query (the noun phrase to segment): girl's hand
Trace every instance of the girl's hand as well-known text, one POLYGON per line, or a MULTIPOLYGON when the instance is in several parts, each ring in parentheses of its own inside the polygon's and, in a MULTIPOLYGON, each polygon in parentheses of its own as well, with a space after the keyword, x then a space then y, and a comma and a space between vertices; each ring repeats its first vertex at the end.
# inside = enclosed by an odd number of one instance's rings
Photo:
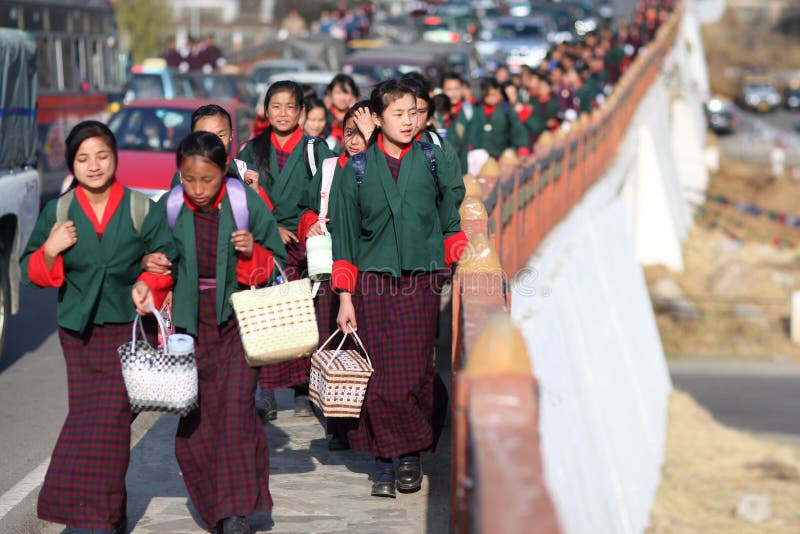
POLYGON ((135 284, 132 289, 132 299, 138 315, 143 316, 150 313, 148 307, 153 306, 154 308, 154 298, 152 293, 146 283, 140 281, 135 284))
POLYGON ((234 232, 233 231, 231 240, 234 245, 235 250, 245 259, 252 258, 254 242, 252 233, 246 230, 238 230, 234 232))
POLYGON ((356 125, 366 141, 368 142, 376 126, 371 114, 368 108, 360 108, 354 112, 354 120, 356 125))
POLYGON ((248 185, 256 192, 258 192, 259 188, 258 174, 256 171, 248 169, 244 174, 243 181, 248 185))
POLYGON ((148 254, 143 257, 141 262, 142 270, 154 274, 167 275, 171 274, 171 263, 166 256, 166 255, 160 252, 157 252, 148 254))
POLYGON ((43 245, 44 249, 43 251, 46 258, 54 261, 60 254, 68 249, 77 242, 77 231, 74 222, 67 221, 62 224, 56 222, 51 229, 49 236, 43 245))
POLYGON ((283 244, 287 245, 293 242, 299 242, 299 240, 295 234, 289 230, 283 227, 278 226, 278 228, 283 244))
POLYGON ((354 307, 352 303, 352 298, 350 293, 344 292, 340 292, 340 303, 339 312, 337 318, 337 324, 340 330, 346 333, 350 331, 349 328, 352 328, 353 332, 357 330, 356 316, 354 307))
MULTIPOLYGON (((307 232, 306 236, 309 237, 320 235, 324 235, 321 224, 320 222, 316 222, 310 226, 307 232)), ((327 223, 330 219, 324 218, 323 220, 327 223)))

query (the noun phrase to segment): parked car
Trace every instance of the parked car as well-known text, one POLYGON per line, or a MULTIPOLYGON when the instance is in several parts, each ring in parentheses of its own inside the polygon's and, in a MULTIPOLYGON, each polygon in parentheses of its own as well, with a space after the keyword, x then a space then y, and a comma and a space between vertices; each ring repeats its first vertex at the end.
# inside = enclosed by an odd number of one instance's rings
POLYGON ((784 90, 784 104, 787 109, 792 110, 796 110, 800 109, 800 80, 791 80, 784 90))
POLYGON ((250 137, 255 116, 254 107, 238 102, 227 102, 186 99, 165 100, 165 99, 136 101, 123 106, 109 121, 109 126, 115 135, 118 147, 118 164, 116 177, 123 185, 141 191, 156 200, 167 190, 176 169, 175 160, 175 150, 180 142, 191 130, 191 113, 203 104, 215 103, 223 107, 231 114, 233 130, 231 155, 235 157, 239 149, 250 137))
POLYGON ((145 61, 142 65, 136 65, 131 68, 131 75, 123 90, 123 103, 127 103, 141 99, 160 99, 193 98, 196 92, 188 75, 168 68, 163 60, 159 62, 157 58, 145 61))
POLYGON ((197 98, 209 99, 228 102, 242 102, 251 105, 255 105, 258 94, 251 79, 245 75, 228 73, 192 73, 191 78, 194 85, 197 98))
POLYGON ((545 57, 552 43, 555 39, 555 28, 550 18, 540 17, 502 17, 498 19, 493 30, 481 32, 481 40, 476 43, 476 48, 486 61, 495 65, 505 63, 513 70, 517 70, 524 64, 535 66, 539 64, 545 57))
POLYGON ((729 134, 735 132, 736 122, 736 116, 731 102, 723 97, 716 96, 704 103, 704 110, 708 128, 712 131, 718 134, 729 134))
POLYGON ((760 112, 768 112, 773 110, 781 105, 781 97, 776 84, 773 78, 767 74, 758 73, 748 74, 742 77, 739 98, 739 104, 744 108, 760 112))
POLYGON ((253 66, 250 71, 250 77, 255 86, 256 94, 261 94, 266 88, 269 83, 269 78, 274 75, 284 73, 304 72, 308 70, 308 65, 305 61, 297 59, 274 59, 272 60, 260 61, 253 66))

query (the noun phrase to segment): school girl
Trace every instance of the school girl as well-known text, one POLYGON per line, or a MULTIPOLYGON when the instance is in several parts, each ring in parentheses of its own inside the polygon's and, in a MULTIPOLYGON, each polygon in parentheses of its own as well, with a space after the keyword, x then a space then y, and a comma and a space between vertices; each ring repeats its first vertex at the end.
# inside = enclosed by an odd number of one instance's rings
POLYGON ((201 130, 188 135, 179 145, 176 155, 182 187, 173 189, 159 201, 159 207, 173 226, 173 237, 181 256, 174 293, 173 322, 178 329, 196 337, 200 407, 181 419, 176 433, 175 452, 192 502, 202 519, 211 527, 225 533, 250 533, 245 515, 272 507, 268 484, 268 451, 266 439, 255 412, 254 399, 259 370, 247 365, 229 298, 234 291, 269 281, 275 261, 285 262, 286 253, 274 218, 261 199, 249 188, 226 181, 227 155, 224 145, 217 135, 201 130), (237 212, 248 221, 248 228, 236 228, 237 212), (240 186, 238 196, 230 192, 235 184, 240 186))
POLYGON ((343 124, 343 118, 346 113, 357 101, 360 95, 359 90, 353 78, 349 75, 340 73, 333 78, 326 89, 326 95, 329 103, 328 114, 329 135, 335 140, 335 146, 329 146, 337 155, 344 151, 343 124))
MULTIPOLYGON (((327 125, 328 113, 324 103, 316 97, 306 97, 304 106, 305 110, 305 118, 303 122, 303 130, 305 135, 314 138, 324 138, 327 125)), ((330 137, 325 141, 329 144, 329 148, 333 147, 336 140, 330 137)))
POLYGON ((159 306, 172 285, 172 276, 142 273, 140 264, 147 253, 162 253, 174 268, 177 252, 166 221, 149 199, 125 188, 116 181, 117 147, 113 133, 101 122, 85 121, 75 126, 66 139, 66 163, 77 184, 61 197, 48 203, 39 216, 22 258, 23 280, 28 284, 41 287, 58 287, 57 325, 67 370, 69 411, 54 449, 44 483, 39 494, 37 513, 41 519, 97 533, 125 533, 127 523, 125 478, 129 460, 131 411, 116 349, 131 339, 131 324, 137 310, 143 313, 147 305, 159 306))
MULTIPOLYGON (((249 142, 239 155, 241 159, 258 170, 260 186, 265 189, 274 206, 273 213, 278 224, 278 229, 288 254, 286 272, 290 280, 301 279, 307 270, 305 260, 305 248, 296 235, 301 216, 304 212, 317 206, 320 188, 321 164, 323 160, 334 155, 320 139, 304 136, 299 121, 304 105, 302 89, 296 82, 280 81, 271 85, 265 97, 265 108, 271 125, 262 134, 249 142)), ((295 390, 295 414, 299 416, 313 416, 308 397, 308 378, 310 371, 310 358, 305 357, 276 364, 263 366, 260 377, 260 386, 263 393, 293 386, 295 390)), ((271 417, 265 412, 265 420, 271 417)))
POLYGON ((492 157, 497 158, 507 147, 513 147, 521 157, 530 154, 528 146, 528 133, 520 121, 516 112, 504 98, 501 85, 494 78, 482 78, 480 84, 482 98, 481 105, 476 106, 474 115, 467 134, 469 149, 485 149, 492 157))
MULTIPOLYGON (((374 368, 357 428, 347 433, 352 449, 370 452, 376 462, 372 496, 395 497, 395 488, 405 492, 419 491, 422 477, 419 453, 434 446, 438 430, 431 424, 435 414, 433 389, 434 379, 433 354, 440 298, 435 286, 438 271, 457 260, 466 244, 466 237, 461 230, 455 195, 448 180, 435 180, 427 164, 423 149, 413 138, 418 123, 414 88, 395 80, 390 80, 373 89, 370 102, 373 119, 380 130, 375 141, 362 156, 351 157, 333 183, 331 194, 330 223, 334 261, 331 285, 339 293, 340 307, 337 322, 342 330, 357 329, 371 357, 374 368), (397 470, 393 464, 393 456, 398 460, 397 470)), ((437 164, 444 165, 444 154, 434 146, 437 164)))

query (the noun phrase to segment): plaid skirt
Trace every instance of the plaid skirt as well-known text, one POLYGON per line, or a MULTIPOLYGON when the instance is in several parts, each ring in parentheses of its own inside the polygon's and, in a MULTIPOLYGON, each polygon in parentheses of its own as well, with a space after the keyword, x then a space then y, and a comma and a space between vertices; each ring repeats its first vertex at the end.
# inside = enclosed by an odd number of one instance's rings
POLYGON ((269 490, 269 464, 267 440, 257 416, 254 401, 258 370, 247 365, 235 320, 231 319, 222 325, 216 323, 216 289, 199 292, 198 335, 196 345, 200 407, 181 419, 176 433, 175 452, 192 502, 203 520, 212 527, 223 518, 272 509, 272 501, 269 490))
MULTIPOLYGON (((260 367, 259 384, 262 390, 269 391, 288 388, 297 385, 308 384, 310 372, 310 356, 304 357, 283 362, 267 365, 260 367)), ((289 281, 299 280, 307 276, 306 250, 304 246, 295 242, 286 246, 288 258, 285 270, 289 281)))
POLYGON ((360 273, 354 300, 359 334, 370 356, 374 368, 357 428, 348 432, 348 438, 352 449, 369 452, 375 457, 391 457, 406 453, 431 449, 437 440, 442 427, 435 428, 437 411, 434 399, 434 350, 440 299, 436 287, 438 273, 431 273, 398 277, 373 273, 360 273))
POLYGON ((125 480, 130 454, 130 427, 133 417, 121 371, 117 348, 131 339, 131 324, 91 325, 84 334, 59 327, 58 331, 67 369, 69 411, 55 446, 46 476, 38 498, 37 515, 43 520, 78 527, 93 529, 112 529, 126 514, 126 497, 125 480))

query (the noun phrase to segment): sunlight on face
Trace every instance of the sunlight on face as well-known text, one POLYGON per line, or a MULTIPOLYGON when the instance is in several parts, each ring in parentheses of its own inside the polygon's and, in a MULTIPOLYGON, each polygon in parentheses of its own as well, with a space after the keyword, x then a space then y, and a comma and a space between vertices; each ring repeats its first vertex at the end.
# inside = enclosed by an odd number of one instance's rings
POLYGON ((212 204, 219 194, 224 176, 225 171, 206 158, 196 155, 183 158, 180 167, 181 180, 186 194, 193 203, 205 210, 211 208, 212 204))
POLYGON ((274 131, 279 134, 288 134, 292 132, 299 123, 301 106, 297 101, 293 92, 287 91, 281 91, 276 93, 271 97, 267 107, 267 116, 271 126, 274 131))
POLYGON ((79 184, 86 189, 94 191, 100 191, 106 188, 113 179, 116 168, 116 162, 112 149, 102 137, 90 137, 81 143, 73 161, 73 173, 79 184))
POLYGON ((193 131, 205 131, 217 135, 222 141, 227 152, 229 150, 232 138, 232 134, 231 127, 227 119, 221 115, 205 116, 198 120, 195 125, 193 131))

